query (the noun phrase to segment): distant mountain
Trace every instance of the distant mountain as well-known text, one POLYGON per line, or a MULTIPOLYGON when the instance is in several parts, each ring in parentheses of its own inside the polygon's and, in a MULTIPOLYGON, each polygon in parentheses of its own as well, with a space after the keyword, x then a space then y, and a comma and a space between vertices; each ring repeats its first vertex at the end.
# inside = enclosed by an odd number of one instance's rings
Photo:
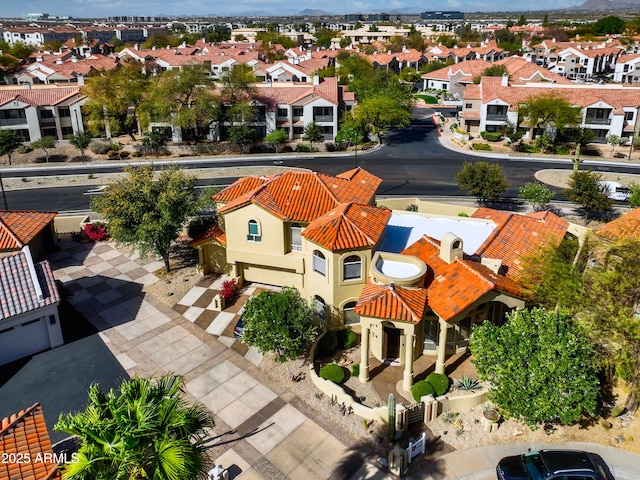
POLYGON ((296 14, 299 16, 328 16, 331 15, 322 10, 318 9, 306 9, 296 14))
POLYGON ((391 14, 417 14, 430 10, 430 9, 424 6, 417 6, 412 6, 406 7, 390 10, 391 11, 386 11, 382 10, 386 13, 391 14))
POLYGON ((632 9, 637 10, 640 6, 640 0, 587 0, 585 3, 575 6, 570 9, 575 10, 585 11, 590 10, 601 11, 610 10, 627 10, 632 9))

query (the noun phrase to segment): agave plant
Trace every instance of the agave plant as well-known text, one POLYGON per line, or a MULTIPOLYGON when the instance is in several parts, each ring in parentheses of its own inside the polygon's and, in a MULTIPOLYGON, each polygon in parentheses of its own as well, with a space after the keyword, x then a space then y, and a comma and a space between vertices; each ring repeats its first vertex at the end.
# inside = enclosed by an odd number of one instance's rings
POLYGON ((480 382, 467 376, 463 376, 463 377, 455 382, 455 388, 462 391, 473 392, 480 389, 480 382))

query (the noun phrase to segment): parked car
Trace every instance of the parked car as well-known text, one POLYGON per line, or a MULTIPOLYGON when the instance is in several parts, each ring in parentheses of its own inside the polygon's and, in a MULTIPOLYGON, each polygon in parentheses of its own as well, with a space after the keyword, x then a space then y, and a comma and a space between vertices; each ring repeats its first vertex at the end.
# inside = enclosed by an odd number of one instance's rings
POLYGON ((599 181, 598 184, 602 186, 607 192, 608 198, 618 201, 627 201, 631 194, 631 190, 617 182, 613 181, 599 181))
POLYGON ((84 195, 97 195, 105 193, 106 190, 110 188, 110 185, 101 185, 90 189, 85 192, 84 195))
POLYGON ((589 452, 573 450, 541 450, 539 451, 530 451, 524 454, 506 457, 500 460, 497 467, 497 480, 615 480, 604 460, 599 455, 589 452))
POLYGON ((242 315, 236 324, 233 331, 234 337, 241 339, 243 338, 244 328, 243 320, 242 315))

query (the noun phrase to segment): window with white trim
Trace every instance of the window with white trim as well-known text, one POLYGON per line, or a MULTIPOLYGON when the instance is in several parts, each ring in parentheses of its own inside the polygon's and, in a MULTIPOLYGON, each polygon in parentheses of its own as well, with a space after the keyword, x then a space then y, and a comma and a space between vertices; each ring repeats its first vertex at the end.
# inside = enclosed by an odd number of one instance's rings
POLYGON ((362 258, 356 255, 352 255, 345 258, 343 262, 343 280, 354 280, 362 278, 362 258))
POLYGON ((354 302, 349 302, 345 305, 343 309, 344 319, 344 325, 359 324, 360 322, 360 318, 358 314, 354 311, 357 302, 353 301, 354 302))
POLYGON ((302 251, 302 238, 301 233, 302 229, 299 224, 292 224, 290 228, 290 232, 291 250, 294 251, 302 251))
POLYGON ((326 276, 326 259, 324 255, 319 250, 314 250, 313 255, 313 270, 321 275, 326 276))
POLYGON ((259 225, 257 221, 253 220, 249 220, 248 225, 248 229, 247 240, 253 242, 261 242, 261 237, 259 225))
POLYGON ((326 304, 323 298, 317 295, 313 296, 313 308, 315 316, 319 318, 321 321, 326 322, 326 304))

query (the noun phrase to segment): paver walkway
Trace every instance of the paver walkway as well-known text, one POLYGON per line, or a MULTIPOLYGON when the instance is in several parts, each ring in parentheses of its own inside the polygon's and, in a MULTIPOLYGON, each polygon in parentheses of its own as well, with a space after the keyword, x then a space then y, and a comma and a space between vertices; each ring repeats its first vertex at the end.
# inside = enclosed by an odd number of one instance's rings
POLYGON ((256 365, 256 357, 246 352, 247 357, 227 347, 232 336, 223 335, 231 327, 234 314, 225 316, 217 312, 206 327, 201 326, 208 311, 203 295, 219 288, 202 285, 180 300, 179 312, 164 305, 142 291, 143 287, 159 280, 152 272, 163 267, 162 262, 141 259, 120 249, 110 242, 81 244, 65 239, 60 242, 61 250, 49 256, 56 276, 73 294, 71 304, 100 330, 101 338, 130 375, 159 375, 170 371, 184 376, 188 398, 202 402, 214 415, 216 426, 208 444, 215 463, 230 469, 231 478, 254 479, 315 479, 342 478, 341 463, 354 440, 342 431, 326 425, 320 416, 306 409, 300 400, 263 374, 256 365))

